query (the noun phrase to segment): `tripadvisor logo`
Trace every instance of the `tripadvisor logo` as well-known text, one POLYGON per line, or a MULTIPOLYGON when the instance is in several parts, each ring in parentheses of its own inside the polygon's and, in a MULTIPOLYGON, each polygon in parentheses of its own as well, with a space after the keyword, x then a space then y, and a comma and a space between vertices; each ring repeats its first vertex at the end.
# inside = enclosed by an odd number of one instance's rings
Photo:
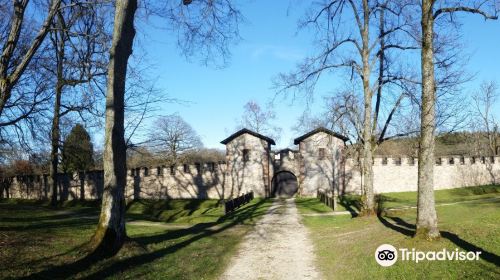
POLYGON ((375 252, 375 259, 379 265, 384 266, 384 267, 391 266, 396 262, 398 257, 396 248, 394 246, 387 244, 383 244, 378 247, 375 252))
POLYGON ((472 251, 460 251, 458 248, 452 251, 445 249, 438 251, 427 251, 429 252, 418 251, 414 249, 401 248, 398 250, 393 246, 389 244, 382 244, 375 251, 375 259, 378 264, 385 267, 392 266, 398 259, 398 253, 401 261, 411 261, 417 263, 424 260, 431 261, 442 261, 446 260, 451 261, 468 261, 479 260, 479 256, 483 252, 479 251, 474 252, 472 251))

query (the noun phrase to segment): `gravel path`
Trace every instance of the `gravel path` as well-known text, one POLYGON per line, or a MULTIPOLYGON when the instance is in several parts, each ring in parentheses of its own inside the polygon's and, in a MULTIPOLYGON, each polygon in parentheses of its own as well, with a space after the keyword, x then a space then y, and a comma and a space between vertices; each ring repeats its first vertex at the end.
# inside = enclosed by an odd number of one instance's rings
POLYGON ((240 247, 238 252, 233 258, 221 279, 316 279, 320 279, 320 275, 315 265, 315 261, 312 243, 308 236, 308 233, 305 227, 301 222, 299 213, 292 198, 287 200, 276 200, 270 208, 267 213, 257 224, 255 230, 249 233, 245 238, 240 247))

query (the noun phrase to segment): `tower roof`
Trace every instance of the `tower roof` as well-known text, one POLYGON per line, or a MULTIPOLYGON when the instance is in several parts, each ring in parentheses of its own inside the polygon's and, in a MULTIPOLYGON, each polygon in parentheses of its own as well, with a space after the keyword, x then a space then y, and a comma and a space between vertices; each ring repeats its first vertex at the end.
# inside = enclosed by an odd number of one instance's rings
POLYGON ((221 141, 220 143, 225 144, 227 144, 237 137, 241 135, 246 133, 256 137, 264 140, 273 145, 275 145, 275 141, 272 139, 268 137, 253 131, 246 128, 244 128, 234 133, 227 138, 221 141))
POLYGON ((342 140, 345 142, 345 141, 349 140, 349 138, 323 127, 319 127, 295 139, 294 140, 294 144, 298 144, 304 140, 317 133, 322 132, 326 133, 342 140))

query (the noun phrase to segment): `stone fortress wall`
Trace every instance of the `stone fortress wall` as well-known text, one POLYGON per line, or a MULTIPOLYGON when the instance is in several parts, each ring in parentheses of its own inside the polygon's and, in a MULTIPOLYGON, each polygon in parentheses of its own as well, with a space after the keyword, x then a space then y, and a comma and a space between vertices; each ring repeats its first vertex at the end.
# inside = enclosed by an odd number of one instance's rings
MULTIPOLYGON (((315 196, 318 189, 327 190, 336 190, 339 194, 348 193, 360 193, 362 178, 355 159, 343 157, 344 141, 336 135, 321 130, 296 141, 299 147, 298 151, 287 149, 275 152, 271 151, 272 139, 247 131, 236 133, 224 141, 227 149, 226 162, 193 164, 174 166, 158 166, 129 169, 127 174, 126 199, 177 199, 198 198, 224 199, 231 198, 253 190, 256 196, 267 197, 272 195, 274 175, 284 171, 292 173, 298 178, 298 195, 307 196, 315 196)), ((498 183, 500 176, 500 157, 471 157, 450 156, 437 158, 434 173, 435 189, 445 189, 498 183)), ((417 179, 418 159, 404 157, 376 157, 374 163, 374 188, 376 193, 411 191, 417 191, 417 179)), ((91 171, 84 174, 60 174, 58 179, 59 193, 63 200, 80 199, 100 199, 103 187, 103 171, 91 171)), ((51 191, 47 174, 43 175, 28 175, 2 179, 4 197, 31 199, 48 199, 51 191)))
MULTIPOLYGON (((434 183, 435 189, 448 189, 472 186, 496 184, 500 182, 500 157, 466 157, 453 155, 451 156, 437 157, 434 170, 434 183)), ((418 158, 399 157, 375 157, 374 162, 374 191, 377 193, 417 191, 418 173, 418 158)), ((359 193, 362 179, 359 170, 356 166, 354 159, 349 158, 346 162, 345 167, 345 178, 346 182, 342 191, 359 193)))
MULTIPOLYGON (((203 164, 189 164, 171 167, 164 166, 135 168, 127 171, 127 183, 125 193, 126 199, 169 199, 197 198, 204 199, 208 198, 221 199, 237 195, 234 190, 229 190, 225 188, 226 163, 207 163, 203 164)), ((82 199, 100 199, 104 185, 103 176, 103 171, 93 171, 85 173, 58 174, 59 195, 63 200, 82 199)), ((28 199, 48 199, 52 195, 48 175, 24 175, 3 179, 3 184, 10 184, 4 192, 4 197, 28 199)))

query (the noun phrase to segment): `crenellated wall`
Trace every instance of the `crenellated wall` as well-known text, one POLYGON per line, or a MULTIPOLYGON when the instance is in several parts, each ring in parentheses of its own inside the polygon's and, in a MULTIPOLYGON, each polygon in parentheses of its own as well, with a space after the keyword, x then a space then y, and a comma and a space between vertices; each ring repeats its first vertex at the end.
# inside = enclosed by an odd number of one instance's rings
MULTIPOLYGON (((448 156, 436 158, 434 173, 434 183, 435 189, 444 189, 457 188, 471 186, 495 184, 499 182, 500 176, 500 157, 473 157, 448 156)), ((376 157, 374 161, 374 189, 376 193, 398 192, 409 191, 417 191, 418 173, 418 158, 396 157, 376 157)), ((362 180, 359 170, 355 163, 355 159, 349 158, 346 162, 346 180, 343 191, 359 193, 362 180)))
POLYGON ((127 179, 126 194, 126 198, 131 199, 137 199, 142 198, 153 199, 174 198, 181 199, 196 198, 205 199, 209 198, 218 199, 224 199, 241 193, 235 193, 232 189, 225 187, 229 184, 226 179, 227 164, 222 163, 185 164, 177 166, 163 166, 151 168, 142 168, 130 170, 127 179))
MULTIPOLYGON (((165 166, 145 167, 128 170, 126 190, 126 199, 202 198, 223 199, 237 196, 249 190, 253 190, 260 196, 266 196, 265 184, 262 178, 264 170, 260 159, 266 159, 265 155, 258 153, 250 156, 250 163, 256 155, 256 166, 249 165, 239 169, 234 164, 231 170, 226 162, 183 165, 173 167, 165 166), (257 171, 251 170, 258 167, 257 171)), ((446 189, 470 186, 494 184, 500 182, 500 157, 470 157, 450 156, 436 159, 434 174, 435 189, 446 189)), ((376 157, 374 161, 374 188, 376 193, 411 191, 417 191, 417 180, 418 160, 404 157, 376 157)), ((312 189, 332 189, 334 185, 339 187, 338 193, 360 193, 362 178, 354 159, 350 158, 345 160, 344 183, 341 174, 333 174, 328 167, 328 174, 324 174, 324 178, 334 178, 325 182, 316 178, 323 176, 317 172, 325 169, 308 168, 302 179, 303 189, 301 195, 307 196, 311 195, 312 189)), ((60 174, 58 182, 60 197, 64 200, 79 199, 83 197, 87 199, 97 199, 101 197, 103 186, 103 171, 92 171, 84 174, 60 174)), ((3 197, 31 199, 47 199, 51 197, 51 191, 47 174, 43 175, 30 175, 5 178, 0 181, 3 191, 3 197)), ((311 161, 312 156, 302 155, 311 161)), ((340 165, 338 154, 335 163, 340 165)), ((280 164, 275 164, 278 169, 280 164)), ((274 174, 271 169, 270 175, 274 174)))
MULTIPOLYGON (((226 163, 220 163, 211 163, 183 165, 171 167, 161 166, 136 168, 128 170, 125 194, 127 199, 157 199, 174 198, 179 199, 186 198, 205 198, 222 199, 238 195, 244 192, 227 188, 226 163)), ((92 171, 85 174, 58 174, 58 196, 64 200, 79 199, 83 197, 87 199, 99 199, 102 193, 103 185, 103 171, 92 171)), ((3 197, 30 199, 47 199, 51 197, 51 188, 47 174, 43 175, 28 175, 2 179, 3 197)))
MULTIPOLYGON (((103 171, 90 171, 85 173, 63 174, 58 174, 58 196, 63 200, 82 199, 80 198, 91 199, 97 199, 101 197, 103 186, 103 171)), ((37 174, 35 175, 22 175, 6 178, 1 178, 0 183, 0 197, 28 199, 47 199, 51 197, 51 187, 49 183, 49 178, 48 174, 37 174)))
MULTIPOLYGON (((247 129, 242 129, 221 142, 226 145, 226 162, 183 164, 172 166, 159 166, 128 169, 125 193, 127 199, 223 199, 232 198, 251 191, 257 196, 266 197, 275 195, 277 189, 286 188, 290 193, 286 195, 315 196, 317 190, 334 191, 339 194, 352 193, 360 193, 363 179, 356 159, 346 157, 344 153, 346 137, 324 128, 318 128, 294 140, 299 150, 286 149, 271 153, 271 145, 275 144, 272 139, 247 129)), ((434 180, 435 189, 444 189, 493 184, 499 183, 500 174, 500 157, 474 157, 449 156, 436 158, 434 180)), ((374 193, 417 191, 418 160, 414 158, 396 157, 374 157, 374 193)), ((100 199, 104 185, 102 170, 76 174, 60 174, 58 180, 59 196, 62 200, 79 199, 100 199)), ((51 195, 51 189, 47 175, 30 175, 7 178, 0 178, 0 197, 6 197, 32 199, 48 199, 51 195)))

